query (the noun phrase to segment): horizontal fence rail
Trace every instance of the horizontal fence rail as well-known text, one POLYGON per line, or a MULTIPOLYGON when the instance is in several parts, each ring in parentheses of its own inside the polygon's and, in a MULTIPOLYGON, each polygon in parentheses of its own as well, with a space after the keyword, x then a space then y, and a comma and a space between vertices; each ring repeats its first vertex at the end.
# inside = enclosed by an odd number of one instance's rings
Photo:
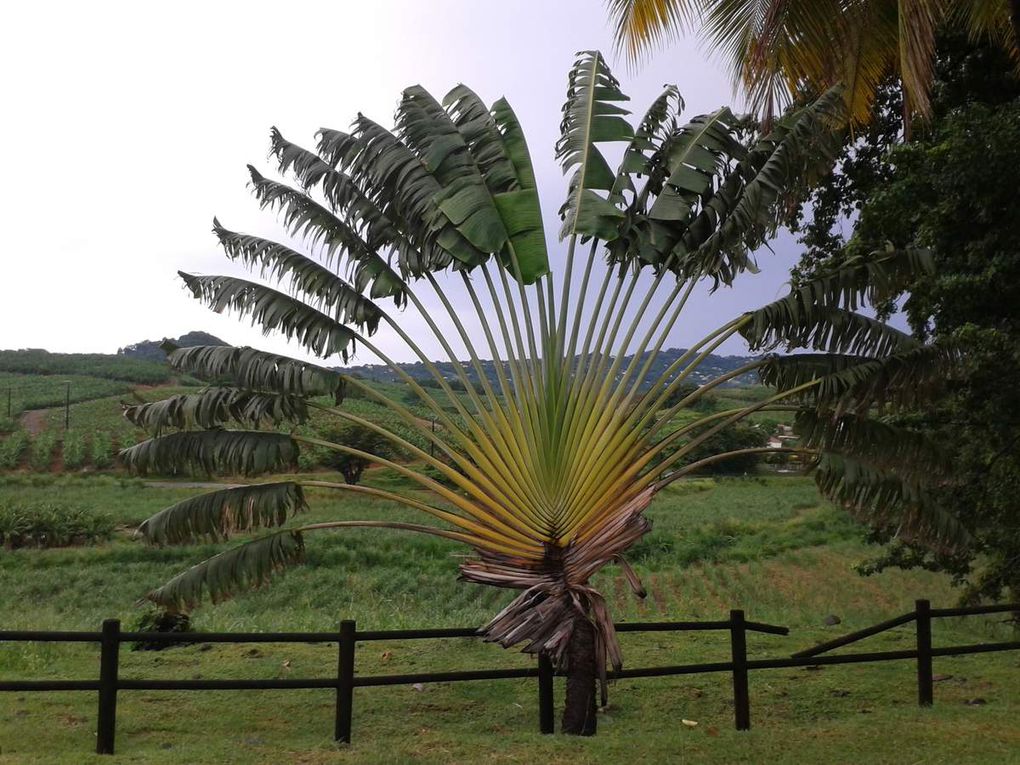
MULTIPOLYGON (((336 692, 334 740, 350 743, 355 688, 446 682, 538 678, 539 732, 554 733, 554 678, 558 674, 548 657, 539 656, 537 666, 505 669, 487 669, 358 676, 355 670, 357 642, 482 637, 476 628, 449 628, 406 630, 358 631, 354 620, 342 621, 337 632, 250 633, 165 633, 121 631, 119 619, 104 620, 101 631, 0 631, 0 642, 34 642, 97 643, 100 648, 99 680, 0 680, 0 691, 98 691, 97 754, 114 753, 118 691, 266 690, 325 689, 336 692), (120 679, 119 674, 120 644, 140 641, 169 644, 232 643, 337 643, 337 674, 327 678, 302 678, 195 680, 120 679)), ((609 679, 647 678, 719 672, 732 674, 735 726, 739 730, 750 730, 749 671, 756 670, 903 660, 917 661, 918 704, 929 707, 933 701, 932 658, 1020 649, 1020 641, 933 648, 931 637, 931 619, 1020 611, 1020 604, 933 609, 928 600, 917 600, 914 611, 782 658, 749 659, 746 640, 747 632, 787 636, 789 628, 747 620, 742 610, 732 610, 727 621, 682 621, 616 624, 616 632, 644 632, 729 631, 731 661, 628 669, 609 673, 609 679), (821 654, 911 622, 915 623, 917 645, 915 649, 832 655, 821 654)))

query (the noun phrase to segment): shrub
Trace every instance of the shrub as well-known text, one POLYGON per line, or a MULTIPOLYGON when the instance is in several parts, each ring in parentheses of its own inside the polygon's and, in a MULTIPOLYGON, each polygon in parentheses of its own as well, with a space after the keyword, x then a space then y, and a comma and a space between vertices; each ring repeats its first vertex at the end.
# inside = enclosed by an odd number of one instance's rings
POLYGON ((93 435, 92 442, 92 457, 93 465, 98 469, 104 469, 112 466, 114 454, 112 439, 108 433, 102 432, 97 432, 93 435))
POLYGON ((0 545, 10 549, 25 547, 45 548, 89 544, 106 540, 111 537, 114 526, 111 516, 88 507, 47 501, 29 502, 18 500, 0 502, 0 545))
MULTIPOLYGON (((707 438, 684 457, 680 464, 687 465, 723 453, 747 449, 764 447, 768 440, 768 435, 763 429, 753 426, 738 425, 727 427, 707 438)), ((744 474, 753 473, 757 468, 761 460, 761 453, 739 454, 728 459, 708 464, 696 472, 702 474, 744 474)), ((691 437, 695 438, 699 434, 693 433, 691 437)), ((669 448, 666 453, 673 452, 669 448)))
POLYGON ((34 437, 31 444, 29 460, 33 470, 42 471, 48 471, 52 463, 54 453, 57 443, 57 437, 54 431, 44 431, 34 437))
MULTIPOLYGON (((155 610, 148 610, 141 614, 135 623, 133 631, 142 632, 169 633, 186 633, 193 632, 189 615, 181 613, 172 613, 155 610)), ((158 651, 192 644, 188 642, 175 642, 149 641, 144 640, 133 642, 130 646, 131 651, 158 651)))
POLYGON ((75 470, 79 469, 85 465, 87 457, 86 443, 83 435, 79 432, 70 432, 65 435, 63 443, 63 462, 65 470, 75 470))
POLYGON ((29 438, 26 432, 18 430, 0 442, 0 469, 9 470, 16 468, 18 465, 29 444, 29 438))

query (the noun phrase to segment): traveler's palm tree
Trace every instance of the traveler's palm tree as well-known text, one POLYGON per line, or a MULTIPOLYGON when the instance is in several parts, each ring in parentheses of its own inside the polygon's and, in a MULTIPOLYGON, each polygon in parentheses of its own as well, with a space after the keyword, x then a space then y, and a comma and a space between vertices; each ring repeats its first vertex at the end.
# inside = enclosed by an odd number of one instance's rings
POLYGON ((367 459, 403 475, 415 491, 297 479, 228 488, 181 502, 146 520, 140 530, 152 544, 175 544, 266 528, 268 533, 222 552, 175 577, 147 597, 168 610, 186 610, 265 583, 274 572, 301 559, 308 533, 369 526, 438 536, 465 544, 474 554, 459 566, 463 580, 521 591, 481 632, 490 640, 546 655, 569 672, 566 731, 590 731, 595 675, 622 662, 606 601, 588 582, 600 568, 617 564, 640 595, 643 588, 623 556, 650 528, 643 513, 661 488, 734 452, 685 463, 685 456, 718 432, 757 412, 798 411, 800 451, 813 466, 824 493, 858 513, 879 513, 907 529, 940 528, 946 517, 924 501, 923 480, 939 455, 916 436, 868 417, 877 405, 909 404, 937 376, 941 353, 857 311, 862 300, 894 292, 925 259, 916 253, 894 251, 865 265, 853 262, 759 309, 732 318, 654 375, 655 361, 698 284, 721 288, 755 267, 749 252, 765 242, 801 180, 827 163, 831 148, 827 125, 841 98, 835 92, 777 122, 766 135, 725 108, 680 124, 682 102, 675 87, 667 87, 636 126, 626 120, 623 94, 599 53, 581 53, 571 71, 557 155, 571 179, 561 215, 565 254, 554 278, 531 160, 517 117, 504 98, 489 107, 462 85, 439 102, 419 86, 404 91, 392 132, 359 114, 350 132, 321 130, 316 152, 305 150, 272 131, 273 153, 297 185, 286 185, 251 169, 252 189, 263 207, 278 210, 295 243, 276 242, 213 225, 226 255, 282 289, 237 277, 181 274, 193 294, 217 311, 232 311, 291 338, 317 357, 347 360, 358 345, 392 368, 434 416, 437 428, 371 384, 321 366, 248 348, 202 347, 172 349, 168 358, 175 369, 216 381, 204 391, 128 408, 126 415, 155 435, 121 454, 138 471, 206 470, 251 476, 286 469, 307 444, 367 459), (308 485, 372 497, 421 511, 422 523, 373 520, 296 525, 308 485), (303 420, 312 408, 374 432, 413 459, 400 461, 278 427, 303 420), (806 348, 816 352, 789 356, 767 354, 702 386, 670 407, 664 403, 724 341, 739 334, 755 349, 806 348), (713 388, 755 370, 776 390, 761 402, 677 423, 675 415, 713 388), (456 409, 453 415, 371 339, 385 325, 425 367, 456 409), (348 388, 379 402, 431 447, 425 449, 342 406, 348 388), (457 380, 449 381, 419 347, 426 332, 444 348, 457 380), (623 158, 614 172, 603 152, 605 144, 618 144, 623 158), (468 306, 455 304, 447 292, 450 280, 461 283, 468 306), (480 359, 492 359, 490 380, 480 359))
POLYGON ((879 87, 888 75, 898 74, 904 90, 904 116, 929 114, 937 33, 945 28, 994 39, 1016 54, 1020 48, 1020 0, 608 0, 619 46, 633 62, 648 49, 687 30, 696 30, 729 59, 734 80, 744 89, 753 107, 769 117, 805 91, 818 94, 839 81, 845 85, 844 93, 853 121, 867 122, 879 87))

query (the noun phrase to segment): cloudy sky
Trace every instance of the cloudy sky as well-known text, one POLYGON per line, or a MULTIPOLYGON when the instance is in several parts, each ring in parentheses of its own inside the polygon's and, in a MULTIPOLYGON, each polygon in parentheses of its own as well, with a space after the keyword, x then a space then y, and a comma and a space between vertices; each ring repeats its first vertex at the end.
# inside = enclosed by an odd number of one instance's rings
MULTIPOLYGON (((6 181, 0 188, 3 234, 0 348, 42 347, 54 351, 112 352, 129 343, 203 329, 232 342, 285 351, 288 346, 233 317, 215 315, 190 298, 175 275, 178 269, 202 273, 234 272, 216 248, 210 229, 213 214, 232 230, 278 234, 270 214, 260 212, 247 190, 246 162, 268 171, 268 127, 276 124, 290 140, 312 146, 319 126, 345 128, 358 110, 387 125, 402 88, 418 82, 439 96, 460 81, 470 85, 488 102, 507 95, 524 125, 537 168, 545 213, 551 225, 567 186, 553 158, 567 73, 577 49, 603 49, 640 114, 665 82, 679 85, 691 116, 736 102, 724 70, 691 40, 677 43, 633 73, 612 53, 611 34, 602 0, 491 2, 443 0, 290 2, 59 3, 40 1, 7 6, 0 36, 0 65, 5 73, 0 138, 6 149, 6 181)), ((685 345, 741 310, 781 295, 796 248, 788 237, 759 257, 763 271, 732 290, 694 299, 667 345, 685 345)), ((405 359, 395 340, 380 332, 380 345, 405 359)), ((562 261, 563 247, 550 240, 554 264, 562 261)), ((425 351, 438 356, 438 346, 424 340, 425 351)), ((722 350, 742 352, 734 340, 722 350)))

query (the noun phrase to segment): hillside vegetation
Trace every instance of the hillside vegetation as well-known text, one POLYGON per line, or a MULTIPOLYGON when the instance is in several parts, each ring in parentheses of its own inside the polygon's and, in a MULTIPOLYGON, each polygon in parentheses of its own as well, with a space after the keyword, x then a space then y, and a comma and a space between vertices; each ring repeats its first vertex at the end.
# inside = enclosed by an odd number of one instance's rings
POLYGON ((79 375, 151 385, 168 381, 172 375, 166 363, 106 354, 63 354, 34 349, 23 350, 0 350, 0 372, 28 375, 79 375))
MULTIPOLYGON (((19 469, 65 472, 114 469, 116 452, 147 437, 146 433, 123 418, 123 406, 163 399, 172 395, 197 392, 201 388, 196 380, 175 378, 165 361, 156 361, 156 354, 164 355, 157 341, 145 341, 120 349, 117 355, 89 354, 54 354, 39 350, 0 351, 0 471, 19 469), (8 392, 11 400, 10 417, 6 408, 8 392)), ((371 381, 378 391, 393 396, 429 422, 432 417, 408 386, 384 366, 346 367, 344 371, 371 381)), ((349 411, 391 429, 419 448, 428 448, 427 442, 379 402, 350 392, 343 406, 349 411)), ((707 397, 701 407, 736 407, 759 400, 765 389, 756 384, 724 387, 707 397)), ((314 408, 308 421, 297 430, 302 434, 321 436, 342 433, 350 426, 314 408)), ((748 360, 743 357, 712 357, 698 373, 718 374, 735 369, 748 360)), ((323 449, 305 448, 298 466, 303 470, 326 468, 329 456, 323 449)), ((174 340, 178 345, 223 344, 217 337, 194 331, 174 340)), ((422 383, 456 420, 456 411, 447 394, 431 380, 422 383)), ((778 422, 776 416, 754 415, 749 419, 767 436, 778 422)), ((740 432, 737 439, 758 446, 763 438, 740 432)), ((425 373, 417 364, 403 364, 403 368, 412 376, 425 373)), ((681 351, 666 350, 659 363, 667 363, 681 351)), ((718 469, 745 472, 747 466, 723 465, 718 469)), ((450 386, 455 390, 464 387, 454 380, 450 386)), ((402 459, 406 456, 395 450, 391 456, 402 459)), ((683 420, 689 413, 681 411, 677 420, 683 420)), ((746 375, 735 379, 746 382, 752 378, 746 375)))

